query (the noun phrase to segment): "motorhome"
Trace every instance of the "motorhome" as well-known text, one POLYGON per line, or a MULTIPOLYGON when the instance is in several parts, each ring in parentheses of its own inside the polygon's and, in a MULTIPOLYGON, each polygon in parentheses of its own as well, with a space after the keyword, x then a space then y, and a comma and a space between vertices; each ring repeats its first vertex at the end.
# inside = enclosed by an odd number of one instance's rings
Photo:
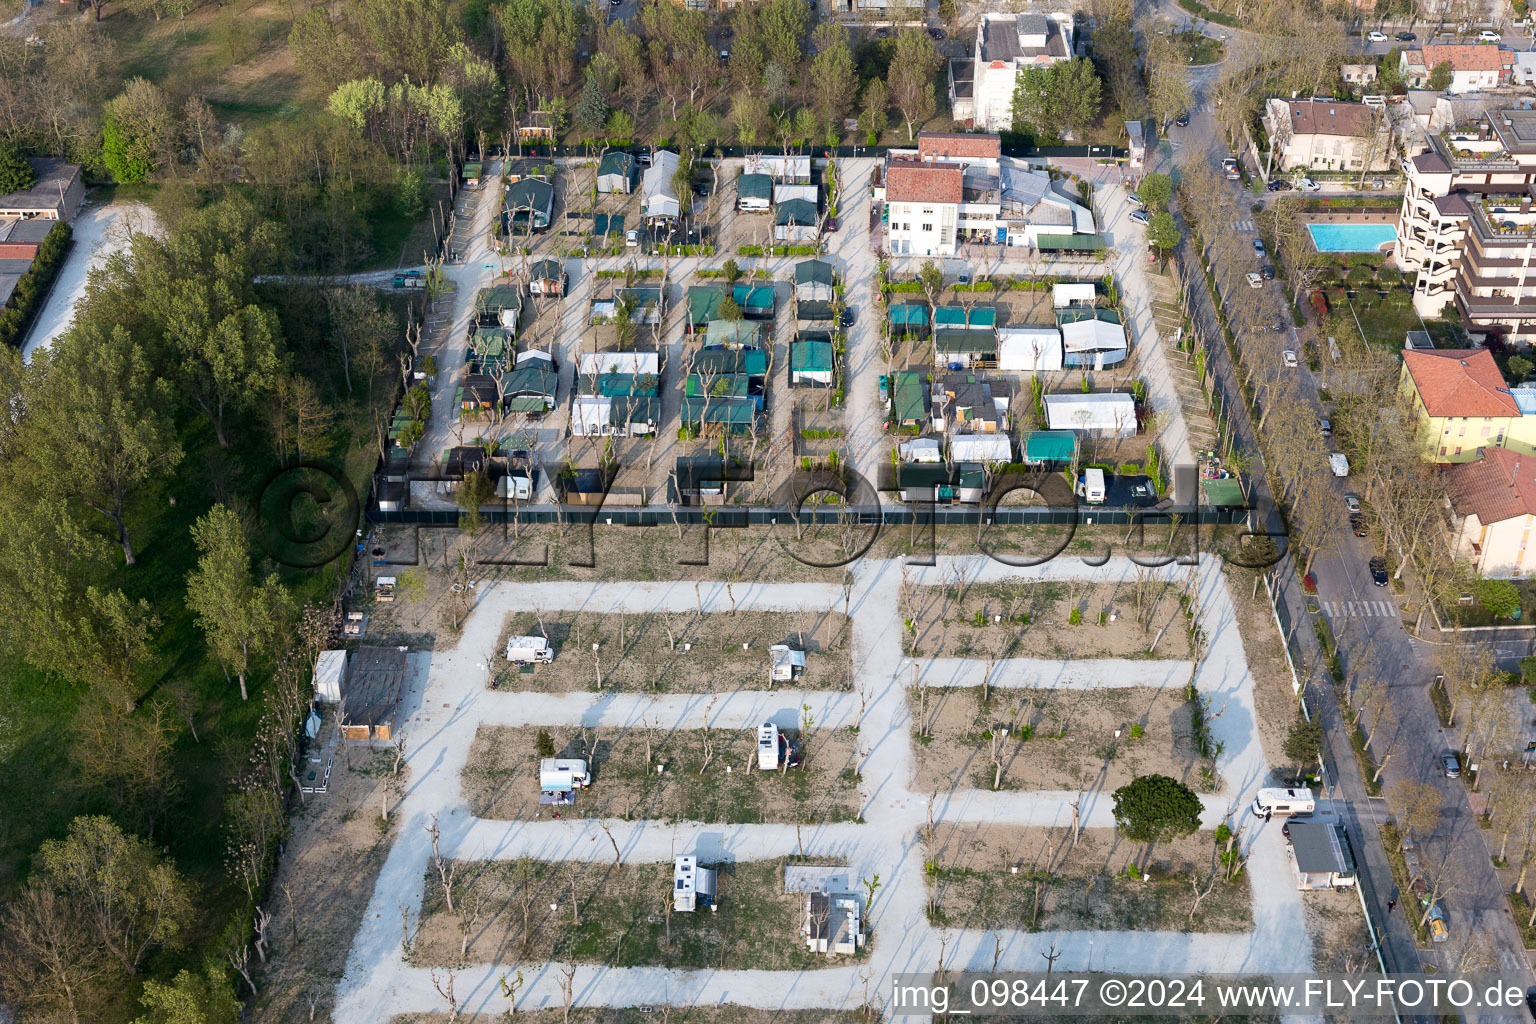
POLYGON ((541 793, 561 793, 568 794, 575 790, 586 789, 590 784, 587 762, 583 759, 557 758, 545 758, 540 761, 539 776, 541 793))
POLYGON ((1346 456, 1342 453, 1334 452, 1329 455, 1329 464, 1334 476, 1342 478, 1348 477, 1350 470, 1349 464, 1346 456))
POLYGON ((1316 802, 1312 793, 1306 789, 1278 788, 1261 788, 1250 807, 1254 816, 1267 819, 1274 815, 1288 816, 1297 815, 1311 815, 1315 810, 1316 802))
POLYGON ((1083 496, 1086 504, 1103 504, 1106 499, 1106 487, 1104 471, 1099 468, 1089 468, 1084 471, 1083 480, 1083 496))
POLYGON ((771 722, 762 724, 758 731, 758 769, 766 771, 778 770, 779 765, 779 756, 780 752, 779 733, 777 727, 771 722))
POLYGON ((520 664, 547 663, 552 662, 553 652, 547 640, 541 636, 513 636, 509 638, 506 650, 506 657, 509 662, 520 664))

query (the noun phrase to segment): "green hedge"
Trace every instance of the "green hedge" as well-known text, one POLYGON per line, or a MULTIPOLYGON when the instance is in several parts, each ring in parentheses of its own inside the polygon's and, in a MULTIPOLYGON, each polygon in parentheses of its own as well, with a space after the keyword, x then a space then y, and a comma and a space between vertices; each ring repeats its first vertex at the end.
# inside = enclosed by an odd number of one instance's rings
POLYGON ((624 278, 631 273, 636 279, 658 278, 663 276, 664 271, 660 269, 633 269, 631 270, 600 270, 595 274, 599 278, 624 278))
MULTIPOLYGON (((703 279, 722 278, 727 275, 723 269, 699 269, 694 272, 694 276, 703 279)), ((771 280, 771 275, 767 270, 760 269, 749 275, 745 270, 739 270, 738 275, 743 278, 752 277, 761 280, 771 280)))
POLYGON ((755 245, 738 246, 737 253, 744 256, 803 256, 816 255, 818 251, 817 247, 809 245, 777 246, 767 248, 755 245))
POLYGON ((1246 27, 1246 21, 1212 10, 1196 0, 1178 0, 1178 5, 1189 13, 1201 18, 1230 27, 1239 28, 1246 27))
POLYGON ((72 231, 67 223, 60 220, 40 244, 37 255, 28 271, 20 278, 10 301, 0 313, 0 342, 18 348, 39 307, 46 296, 70 248, 72 231))

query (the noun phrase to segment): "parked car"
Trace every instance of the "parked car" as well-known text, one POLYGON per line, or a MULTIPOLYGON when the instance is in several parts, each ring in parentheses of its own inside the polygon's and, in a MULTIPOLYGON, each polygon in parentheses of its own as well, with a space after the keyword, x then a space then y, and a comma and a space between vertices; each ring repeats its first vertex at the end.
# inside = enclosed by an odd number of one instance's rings
POLYGON ((1461 773, 1460 759, 1457 753, 1453 751, 1447 751, 1442 756, 1441 760, 1444 773, 1446 777, 1454 779, 1460 777, 1461 773))
POLYGON ((1259 273, 1255 272, 1250 272, 1246 274, 1246 279, 1250 287, 1257 289, 1262 287, 1263 279, 1259 273))
POLYGON ((1320 185, 1308 177, 1304 177, 1297 182, 1298 189, 1303 192, 1316 192, 1322 190, 1320 185))
POLYGON ((1492 30, 1482 30, 1478 36, 1479 43, 1495 43, 1500 42, 1502 38, 1500 33, 1492 30))
POLYGON ((1190 116, 1187 112, 1177 117, 1174 123, 1177 127, 1188 127, 1190 120, 1190 116))
POLYGON ((1238 180, 1241 176, 1239 169, 1237 159, 1229 157, 1223 160, 1222 166, 1225 177, 1229 180, 1238 180))
POLYGON ((1368 532, 1366 524, 1363 516, 1359 514, 1351 514, 1348 519, 1351 530, 1356 537, 1366 537, 1368 532))
POLYGON ((1352 492, 1344 494, 1344 503, 1349 513, 1360 513, 1362 509, 1360 499, 1358 494, 1352 492))
POLYGON ((1372 42, 1384 42, 1388 41, 1388 37, 1384 32, 1372 30, 1368 35, 1368 39, 1372 42))
POLYGON ((1134 211, 1129 215, 1132 222, 1143 225, 1149 224, 1151 217, 1145 210, 1139 209, 1134 211))
POLYGON ((635 229, 631 229, 626 232, 625 244, 626 248, 639 247, 639 232, 635 229))
POLYGON ((1294 350, 1287 349, 1282 351, 1282 359, 1283 363, 1286 368, 1296 368, 1298 364, 1296 353, 1294 350))
POLYGON ((1430 905, 1427 924, 1433 942, 1443 942, 1448 940, 1449 936, 1445 912, 1439 902, 1430 905))
POLYGON ((1145 208, 1145 201, 1140 197, 1139 193, 1133 192, 1128 194, 1127 199, 1138 207, 1145 208))
POLYGON ((940 41, 946 38, 945 30, 941 28, 931 28, 927 32, 933 40, 940 41))
POLYGON ((1398 41, 1405 41, 1409 42, 1417 40, 1416 34, 1410 31, 1403 31, 1397 33, 1395 37, 1398 41))
POLYGON ((651 154, 647 151, 642 151, 636 155, 636 162, 642 166, 648 166, 652 163, 651 154))
POLYGON ((828 233, 832 233, 837 231, 839 227, 839 219, 835 217, 828 217, 825 222, 825 231, 828 233))
POLYGON ((1378 556, 1371 559, 1368 564, 1374 586, 1387 587, 1389 580, 1384 559, 1378 556))
POLYGON ((731 55, 729 49, 721 49, 719 52, 719 58, 721 62, 725 62, 729 61, 731 55))
POLYGON ((1321 435, 1325 437, 1331 436, 1331 421, 1327 418, 1319 418, 1318 422, 1321 435))
POLYGON ((1255 238, 1252 242, 1253 249, 1255 257, 1261 260, 1267 255, 1263 240, 1259 238, 1255 238))
POLYGON ((875 37, 881 39, 888 38, 890 35, 890 30, 887 28, 878 28, 875 33, 875 37))
POLYGON ((1279 192, 1291 190, 1294 186, 1288 181, 1283 179, 1276 178, 1270 180, 1266 186, 1267 190, 1271 192, 1279 192))
POLYGON ((1260 273, 1264 280, 1273 280, 1275 277, 1275 270, 1273 266, 1266 263, 1261 269, 1260 273))

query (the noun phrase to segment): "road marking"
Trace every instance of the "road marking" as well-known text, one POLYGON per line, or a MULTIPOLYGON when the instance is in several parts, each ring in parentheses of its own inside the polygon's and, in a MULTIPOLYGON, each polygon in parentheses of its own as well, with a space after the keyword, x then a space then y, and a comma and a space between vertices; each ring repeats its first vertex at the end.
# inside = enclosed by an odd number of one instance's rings
POLYGON ((1395 602, 1374 600, 1360 601, 1322 602, 1323 608, 1330 618, 1354 616, 1363 617, 1394 617, 1397 613, 1395 602))

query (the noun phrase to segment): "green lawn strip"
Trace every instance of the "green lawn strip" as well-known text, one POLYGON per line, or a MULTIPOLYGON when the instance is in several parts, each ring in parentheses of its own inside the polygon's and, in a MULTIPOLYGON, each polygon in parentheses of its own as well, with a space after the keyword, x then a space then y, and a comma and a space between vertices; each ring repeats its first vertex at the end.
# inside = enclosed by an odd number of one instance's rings
MULTIPOLYGON (((1378 826, 1380 837, 1390 865, 1396 887, 1400 893, 1407 894, 1412 892, 1412 882, 1403 853, 1399 848, 1401 840, 1395 825, 1387 823, 1378 826)), ((1403 913, 1414 933, 1417 944, 1422 947, 1430 946, 1430 937, 1426 926, 1421 922, 1422 908, 1416 897, 1406 897, 1403 902, 1403 913)))

